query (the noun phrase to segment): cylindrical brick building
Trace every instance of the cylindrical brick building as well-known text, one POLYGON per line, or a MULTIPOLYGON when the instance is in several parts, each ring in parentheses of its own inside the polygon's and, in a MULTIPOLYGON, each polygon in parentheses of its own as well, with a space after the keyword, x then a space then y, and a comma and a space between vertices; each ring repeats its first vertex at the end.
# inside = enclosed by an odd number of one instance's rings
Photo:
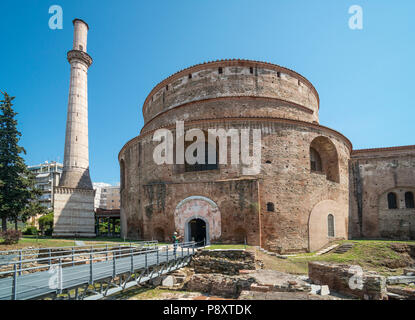
POLYGON ((121 214, 123 235, 133 238, 168 240, 176 229, 186 240, 229 243, 246 243, 263 247, 269 250, 281 253, 316 250, 335 238, 347 238, 349 198, 349 184, 348 163, 352 147, 350 141, 338 132, 323 126, 319 125, 319 99, 317 91, 309 81, 294 71, 269 63, 244 60, 224 60, 197 65, 181 71, 162 81, 150 93, 143 104, 144 126, 140 135, 127 142, 119 154, 121 173, 121 214), (176 144, 176 121, 184 121, 184 131, 197 127, 207 133, 209 129, 261 129, 261 168, 259 174, 249 175, 244 174, 243 165, 232 164, 229 158, 227 164, 207 165, 155 164, 153 157, 154 148, 161 143, 152 140, 155 130, 163 128, 171 130, 176 144))

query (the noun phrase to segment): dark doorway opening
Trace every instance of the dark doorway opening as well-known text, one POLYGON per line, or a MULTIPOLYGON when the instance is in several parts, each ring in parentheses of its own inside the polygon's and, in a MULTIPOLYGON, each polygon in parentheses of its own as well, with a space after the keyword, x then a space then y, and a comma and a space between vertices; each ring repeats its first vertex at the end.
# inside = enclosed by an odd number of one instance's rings
POLYGON ((206 222, 201 219, 194 219, 189 222, 189 230, 190 238, 189 236, 190 241, 195 241, 197 244, 197 246, 203 246, 206 241, 206 222))

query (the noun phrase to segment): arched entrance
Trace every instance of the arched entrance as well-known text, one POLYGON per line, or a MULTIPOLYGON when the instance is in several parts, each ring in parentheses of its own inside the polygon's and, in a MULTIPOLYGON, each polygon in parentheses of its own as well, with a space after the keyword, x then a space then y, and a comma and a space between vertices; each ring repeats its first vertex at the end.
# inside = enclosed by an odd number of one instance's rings
MULTIPOLYGON (((207 245, 221 237, 221 214, 216 203, 210 199, 202 196, 191 196, 180 201, 175 210, 175 227, 179 234, 184 235, 184 241, 191 241, 192 239, 190 227, 190 221, 195 220, 203 220, 205 228, 204 236, 207 245)), ((201 226, 203 222, 199 222, 199 226, 201 226)), ((194 227, 198 230, 198 228, 194 227)))
POLYGON ((207 226, 205 221, 199 218, 196 218, 191 220, 187 223, 187 227, 188 231, 187 233, 190 241, 194 241, 196 242, 198 246, 204 246, 202 245, 206 242, 207 236, 207 226))

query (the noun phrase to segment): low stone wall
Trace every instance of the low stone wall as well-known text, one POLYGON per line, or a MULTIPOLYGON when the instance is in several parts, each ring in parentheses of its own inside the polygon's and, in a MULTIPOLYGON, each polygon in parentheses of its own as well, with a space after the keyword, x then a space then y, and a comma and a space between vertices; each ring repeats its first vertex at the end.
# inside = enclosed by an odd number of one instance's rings
POLYGON ((255 270, 255 253, 253 252, 242 250, 235 250, 201 250, 192 258, 192 265, 195 273, 216 273, 230 275, 235 275, 239 274, 239 270, 255 270))
POLYGON ((390 292, 398 295, 408 300, 415 300, 415 288, 404 287, 396 286, 388 286, 388 292, 390 292))
POLYGON ((386 278, 375 273, 369 272, 356 273, 350 265, 335 264, 323 262, 309 262, 308 266, 309 270, 309 278, 314 283, 329 286, 330 290, 346 295, 368 300, 380 300, 387 299, 386 290, 386 278), (353 285, 349 285, 351 281, 353 285))
POLYGON ((223 297, 228 298, 237 298, 242 290, 248 290, 254 281, 254 279, 247 276, 233 276, 218 274, 194 274, 185 285, 184 289, 191 291, 195 291, 223 297))

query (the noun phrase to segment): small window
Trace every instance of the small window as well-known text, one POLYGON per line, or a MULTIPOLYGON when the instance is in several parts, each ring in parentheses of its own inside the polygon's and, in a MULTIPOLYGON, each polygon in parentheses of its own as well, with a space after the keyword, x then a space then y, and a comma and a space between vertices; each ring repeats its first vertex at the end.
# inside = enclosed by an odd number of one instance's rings
POLYGON ((169 88, 167 84, 165 88, 166 88, 166 90, 167 92, 169 88))
POLYGON ((397 206, 397 197, 395 193, 391 192, 390 193, 389 192, 387 196, 388 202, 388 208, 391 209, 395 209, 399 208, 397 206))
POLYGON ((253 74, 253 67, 250 67, 250 73, 253 74))
MULTIPOLYGON (((190 164, 185 161, 185 172, 207 171, 212 170, 218 170, 219 168, 219 152, 216 152, 216 150, 219 150, 219 145, 217 140, 216 145, 216 149, 213 148, 215 147, 210 146, 208 142, 206 140, 205 142, 205 156, 204 163, 200 164, 196 162, 195 164, 190 164), (212 153, 210 152, 215 152, 216 156, 216 162, 212 164, 209 163, 209 153, 212 153)), ((193 155, 196 156, 197 152, 197 150, 195 150, 193 155)))
POLYGON ((270 212, 274 212, 275 210, 274 203, 270 202, 268 202, 267 205, 267 211, 270 212))
POLYGON ((406 208, 410 209, 415 208, 414 198, 414 194, 411 192, 406 192, 405 195, 405 204, 406 208))
POLYGON ((192 79, 192 75, 191 72, 188 76, 188 79, 192 79))
POLYGON ((281 78, 281 72, 277 72, 277 77, 280 78, 281 78))
POLYGON ((219 67, 218 69, 218 73, 221 74, 223 73, 223 71, 222 67, 219 67))
POLYGON ((266 161, 267 164, 271 164, 272 162, 269 160, 266 161))
POLYGON ((322 164, 320 155, 314 148, 310 147, 310 167, 311 171, 316 172, 322 172, 322 164))
POLYGON ((328 225, 328 237, 333 237, 335 236, 334 223, 334 216, 331 214, 329 214, 327 219, 328 225))

